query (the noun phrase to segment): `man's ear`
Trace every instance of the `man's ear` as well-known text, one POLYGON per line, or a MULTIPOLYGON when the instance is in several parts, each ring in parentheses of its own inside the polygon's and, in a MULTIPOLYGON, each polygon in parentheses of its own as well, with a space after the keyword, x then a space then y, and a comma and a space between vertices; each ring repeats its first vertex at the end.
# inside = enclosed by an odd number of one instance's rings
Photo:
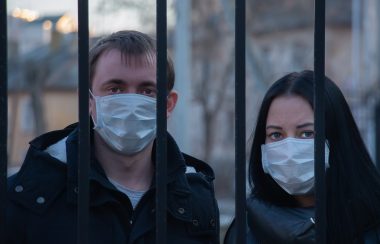
POLYGON ((96 117, 96 114, 95 101, 91 96, 90 94, 89 101, 89 115, 94 118, 96 117))
POLYGON ((168 93, 167 102, 167 117, 171 117, 170 116, 172 113, 176 105, 178 98, 178 93, 176 91, 172 90, 168 93))

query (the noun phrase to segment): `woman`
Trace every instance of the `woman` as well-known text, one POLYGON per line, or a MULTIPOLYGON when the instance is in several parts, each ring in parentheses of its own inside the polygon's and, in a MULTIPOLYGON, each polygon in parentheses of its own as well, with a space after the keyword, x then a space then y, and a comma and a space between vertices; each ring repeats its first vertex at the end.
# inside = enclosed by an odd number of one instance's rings
MULTIPOLYGON (((265 95, 259 112, 257 124, 254 134, 249 167, 249 178, 252 192, 247 201, 248 243, 315 243, 314 209, 315 205, 314 192, 314 125, 313 78, 314 74, 311 70, 298 73, 292 73, 285 76, 274 83, 265 95)), ((380 177, 366 149, 345 99, 338 87, 328 78, 326 78, 324 95, 325 109, 325 129, 326 137, 325 154, 327 213, 327 243, 380 243, 380 177)), ((228 231, 224 243, 234 243, 234 237, 235 229, 233 224, 228 231)))

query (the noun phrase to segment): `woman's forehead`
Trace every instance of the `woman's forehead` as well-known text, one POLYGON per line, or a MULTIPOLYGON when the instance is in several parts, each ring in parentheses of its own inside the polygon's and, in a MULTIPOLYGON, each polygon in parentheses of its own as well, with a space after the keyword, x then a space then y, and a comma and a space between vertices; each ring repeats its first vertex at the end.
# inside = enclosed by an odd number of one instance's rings
POLYGON ((285 96, 280 96, 274 99, 271 104, 269 108, 267 119, 267 125, 282 126, 286 125, 289 126, 296 126, 300 124, 309 123, 314 123, 314 113, 311 106, 306 99, 300 96, 296 95, 283 95, 285 96))

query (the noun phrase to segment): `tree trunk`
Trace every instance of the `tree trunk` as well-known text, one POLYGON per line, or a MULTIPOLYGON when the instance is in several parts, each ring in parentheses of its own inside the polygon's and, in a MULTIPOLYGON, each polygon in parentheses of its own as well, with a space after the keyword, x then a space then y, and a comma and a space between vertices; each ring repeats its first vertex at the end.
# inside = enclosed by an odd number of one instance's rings
POLYGON ((204 158, 205 162, 209 163, 212 155, 213 144, 214 138, 213 140, 214 132, 213 128, 214 120, 213 113, 209 111, 206 109, 204 109, 203 112, 204 132, 204 147, 203 145, 204 151, 204 158))

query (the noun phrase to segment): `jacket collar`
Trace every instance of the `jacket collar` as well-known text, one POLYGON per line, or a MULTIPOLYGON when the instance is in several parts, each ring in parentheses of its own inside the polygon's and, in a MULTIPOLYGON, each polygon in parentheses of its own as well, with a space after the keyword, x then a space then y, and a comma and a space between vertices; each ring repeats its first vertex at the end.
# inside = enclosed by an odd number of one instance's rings
MULTIPOLYGON (((167 136, 168 140, 167 149, 167 162, 168 172, 167 183, 169 183, 176 179, 178 175, 182 175, 185 171, 186 167, 186 163, 184 157, 180 151, 174 140, 169 133, 167 136)), ((76 126, 69 135, 66 141, 66 152, 68 164, 68 181, 73 182, 77 182, 78 178, 78 144, 79 138, 78 132, 79 130, 76 126)), ((104 171, 92 154, 91 159, 90 180, 95 180, 106 179, 104 171)), ((154 143, 152 153, 152 160, 155 165, 155 145, 154 143)), ((93 130, 90 131, 93 133, 93 130)))
MULTIPOLYGON (((185 175, 186 164, 185 159, 189 160, 189 165, 213 177, 213 173, 210 167, 206 164, 198 160, 187 155, 183 155, 171 135, 167 133, 167 153, 167 164, 168 170, 167 185, 168 203, 167 208, 173 217, 186 221, 192 221, 191 202, 190 195, 191 193, 189 184, 185 175)), ((108 180, 103 169, 94 157, 92 157, 89 177, 91 185, 97 184, 102 186, 102 194, 94 194, 95 187, 90 187, 90 205, 101 205, 111 201, 116 201, 114 197, 110 195, 120 194, 112 184, 108 180)), ((68 177, 67 181, 68 193, 67 197, 69 202, 76 204, 77 200, 77 186, 78 180, 77 171, 78 165, 77 161, 78 149, 78 129, 76 128, 69 136, 66 142, 66 146, 68 165, 68 177)), ((155 165, 155 143, 152 150, 152 160, 155 165)), ((153 179, 150 191, 155 191, 155 181, 153 179)))
POLYGON ((64 164, 44 151, 48 146, 57 142, 62 138, 68 135, 73 129, 68 127, 63 130, 50 132, 36 138, 30 142, 30 147, 28 151, 23 164, 18 173, 8 179, 8 193, 9 199, 16 201, 21 205, 37 213, 41 213, 61 194, 65 187, 66 175, 66 168, 64 164))
POLYGON ((253 234, 257 239, 266 243, 315 243, 314 208, 294 208, 278 206, 260 199, 252 195, 247 200, 247 211, 248 217, 247 222, 253 234))
MULTIPOLYGON (((9 182, 9 192, 12 199, 37 212, 42 213, 66 187, 67 193, 67 200, 71 203, 76 204, 77 200, 78 184, 77 169, 78 135, 78 128, 77 124, 73 124, 60 131, 53 131, 38 137, 31 141, 29 149, 23 165, 18 174, 11 178, 9 182), (60 141, 67 136, 66 147, 67 164, 62 163, 57 159, 45 152, 46 148, 60 141)), ((167 147, 168 155, 168 183, 168 210, 174 217, 185 220, 191 221, 190 188, 185 173, 186 164, 185 159, 172 137, 168 133, 168 143, 167 147)), ((90 205, 100 205, 111 201, 116 201, 113 193, 120 194, 108 180, 101 166, 92 158, 89 176, 90 184, 90 205), (104 194, 99 194, 98 187, 91 187, 96 184, 102 186, 104 194)), ((185 155, 191 166, 213 178, 213 174, 211 168, 206 164, 189 156, 185 155)))

